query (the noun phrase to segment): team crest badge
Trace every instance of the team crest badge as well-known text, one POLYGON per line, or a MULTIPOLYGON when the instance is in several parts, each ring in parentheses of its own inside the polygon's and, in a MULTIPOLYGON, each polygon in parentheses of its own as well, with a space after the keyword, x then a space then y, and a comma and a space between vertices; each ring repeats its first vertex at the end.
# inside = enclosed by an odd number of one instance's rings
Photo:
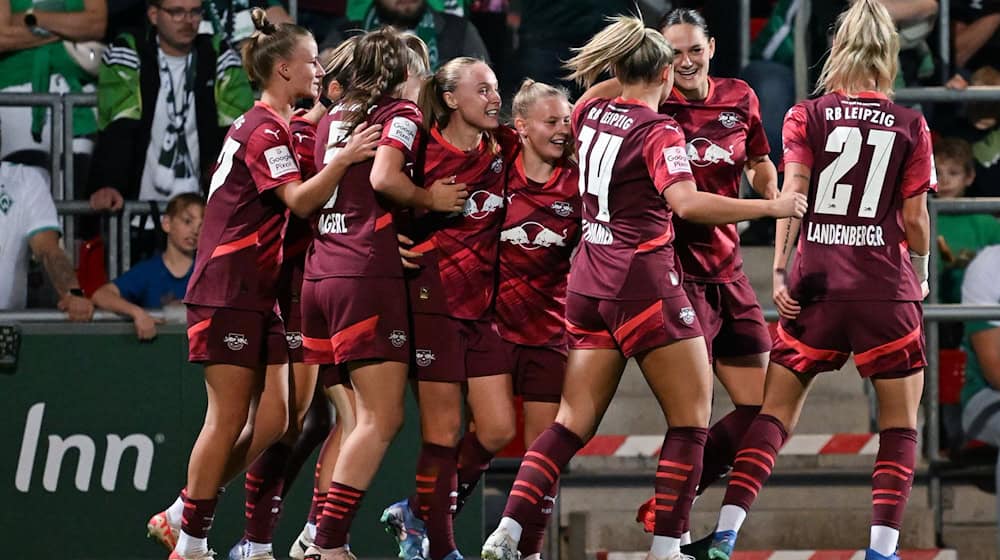
POLYGON ((0 190, 0 209, 5 215, 8 214, 10 209, 13 204, 13 200, 7 192, 0 190))
POLYGON ((740 120, 739 116, 733 112, 725 111, 727 112, 721 112, 718 118, 719 122, 726 128, 732 128, 736 126, 740 120))
POLYGON ((501 156, 497 156, 491 163, 490 168, 493 173, 498 173, 502 170, 503 164, 503 160, 501 156))
POLYGON ((285 336, 287 345, 289 349, 296 349, 301 347, 303 342, 302 333, 300 332, 287 332, 285 336))
POLYGON ((679 314, 679 318, 682 323, 686 325, 692 325, 696 317, 695 312, 692 307, 685 307, 681 309, 679 314))
POLYGON ((407 338, 406 333, 400 330, 393 330, 389 335, 389 340, 393 347, 398 348, 403 347, 406 342, 407 338))
POLYGON ((431 350, 421 349, 417 349, 416 352, 416 362, 418 366, 423 367, 427 367, 437 358, 431 350))
POLYGON ((228 333, 224 338, 224 342, 230 350, 239 351, 243 349, 248 343, 247 337, 243 334, 239 333, 228 333))
POLYGON ((567 202, 563 201, 557 201, 552 203, 551 207, 556 214, 562 217, 568 217, 572 213, 573 209, 571 204, 567 202))

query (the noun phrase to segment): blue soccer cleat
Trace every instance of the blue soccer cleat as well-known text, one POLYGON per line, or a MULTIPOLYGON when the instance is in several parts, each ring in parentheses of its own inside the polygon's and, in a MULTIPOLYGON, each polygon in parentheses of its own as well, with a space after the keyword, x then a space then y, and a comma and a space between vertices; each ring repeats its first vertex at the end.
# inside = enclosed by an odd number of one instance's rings
POLYGON ((707 553, 708 560, 730 560, 735 547, 737 535, 735 531, 716 531, 712 538, 712 541, 707 553))
POLYGON ((424 548, 423 544, 426 539, 426 530, 424 524, 411 510, 407 498, 391 505, 384 510, 380 519, 387 533, 394 537, 399 547, 399 557, 403 560, 424 560, 424 548))

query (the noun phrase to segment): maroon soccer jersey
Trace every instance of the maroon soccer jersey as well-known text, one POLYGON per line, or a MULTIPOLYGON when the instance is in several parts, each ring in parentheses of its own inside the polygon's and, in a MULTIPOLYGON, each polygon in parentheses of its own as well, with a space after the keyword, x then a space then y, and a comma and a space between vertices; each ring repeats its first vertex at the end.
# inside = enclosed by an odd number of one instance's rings
MULTIPOLYGON (((370 181, 373 159, 350 166, 333 195, 313 219, 315 237, 307 256, 305 278, 312 280, 331 277, 402 277, 396 233, 392 213, 392 203, 375 192, 370 181)), ((408 101, 383 97, 368 112, 367 123, 383 125, 380 146, 393 146, 403 153, 408 166, 415 162, 421 134, 420 123, 422 116, 416 105, 408 101)), ((345 114, 344 107, 338 106, 322 119, 317 127, 316 150, 316 163, 321 169, 346 142, 350 132, 343 120, 345 114)))
MULTIPOLYGON (((290 124, 290 129, 303 180, 310 178, 316 174, 315 157, 316 125, 299 116, 294 116, 290 124)), ((312 240, 313 234, 308 221, 298 217, 288 211, 286 228, 284 236, 284 258, 286 262, 303 260, 307 249, 312 240)), ((301 282, 301 270, 297 279, 301 282)))
MULTIPOLYGON (((674 89, 667 101, 661 105, 660 112, 674 118, 681 127, 686 138, 687 155, 699 190, 738 199, 741 179, 747 159, 767 155, 770 151, 761 121, 758 100, 753 90, 742 80, 723 78, 709 78, 709 93, 702 101, 687 101, 679 91, 674 89)), ((728 282, 738 279, 742 274, 742 261, 736 224, 706 225, 688 222, 675 215, 673 219, 676 238, 674 245, 686 278, 703 282, 728 282)))
POLYGON ((637 101, 620 99, 594 99, 574 109, 573 122, 579 157, 580 188, 583 198, 582 242, 573 261, 568 287, 569 291, 596 298, 611 300, 657 299, 682 293, 678 274, 674 269, 672 212, 660 193, 679 181, 693 180, 687 156, 683 134, 676 122, 637 101))
POLYGON ((431 131, 426 147, 423 185, 429 186, 439 179, 457 176, 457 182, 467 184, 469 196, 462 212, 449 215, 434 213, 426 214, 415 221, 413 234, 417 250, 425 255, 420 260, 421 270, 409 283, 411 305, 414 312, 444 314, 460 319, 476 320, 485 316, 493 303, 497 274, 498 244, 504 217, 506 172, 517 153, 518 141, 512 130, 502 126, 493 131, 492 139, 486 138, 475 149, 465 152, 447 142, 436 128, 431 131))
POLYGON ((867 92, 855 98, 833 93, 795 105, 786 115, 783 129, 784 163, 795 162, 810 167, 809 207, 802 221, 800 237, 790 281, 792 295, 802 301, 831 300, 879 300, 918 301, 922 299, 919 285, 909 259, 902 217, 903 200, 936 189, 929 130, 923 117, 916 111, 894 104, 881 94, 867 92))
POLYGON ((567 279, 570 266, 570 257, 579 237, 581 214, 581 200, 578 189, 578 167, 572 162, 561 162, 547 183, 541 184, 527 178, 523 168, 523 155, 519 155, 508 172, 507 200, 508 206, 500 238, 500 270, 496 309, 496 321, 499 333, 506 340, 517 344, 537 346, 561 345, 565 343, 565 306, 567 279))
POLYGON ((301 179, 289 125, 265 103, 257 102, 253 108, 235 121, 228 132, 212 176, 194 269, 189 283, 185 302, 205 306, 268 311, 274 308, 276 297, 276 286, 282 255, 282 233, 285 223, 286 207, 270 190, 301 179))

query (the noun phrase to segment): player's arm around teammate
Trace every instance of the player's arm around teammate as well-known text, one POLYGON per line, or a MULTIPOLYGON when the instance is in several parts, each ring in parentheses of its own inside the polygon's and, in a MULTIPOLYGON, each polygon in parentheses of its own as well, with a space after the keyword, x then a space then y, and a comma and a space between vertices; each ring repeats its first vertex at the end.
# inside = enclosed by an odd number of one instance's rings
POLYGON ((708 556, 714 560, 728 560, 748 512, 774 467, 778 453, 798 421, 811 382, 818 373, 839 369, 852 353, 860 375, 871 379, 878 398, 879 447, 872 479, 872 522, 867 560, 896 559, 900 525, 913 480, 917 450, 917 414, 923 386, 925 360, 920 302, 926 295, 929 220, 926 209, 926 193, 936 188, 932 167, 929 129, 920 113, 894 104, 888 98, 897 70, 899 39, 889 14, 877 0, 858 0, 840 17, 832 48, 818 83, 823 96, 794 106, 786 116, 782 134, 785 151, 784 191, 809 192, 810 210, 803 218, 804 238, 796 245, 799 223, 782 219, 777 226, 773 293, 781 318, 767 373, 763 406, 740 445, 708 556), (786 275, 787 260, 794 245, 798 249, 792 270, 786 275))
POLYGON ((719 223, 768 216, 800 215, 805 207, 800 195, 772 201, 743 201, 696 191, 681 134, 675 122, 655 112, 673 86, 673 52, 666 40, 635 17, 620 17, 593 38, 567 63, 573 77, 588 87, 600 73, 611 70, 622 82, 622 95, 614 100, 597 98, 576 105, 573 116, 584 193, 583 242, 573 261, 566 312, 570 351, 559 412, 554 424, 537 438, 523 461, 499 527, 484 544, 482 555, 486 560, 514 560, 525 520, 536 502, 548 493, 572 456, 592 437, 613 396, 628 358, 635 356, 670 426, 662 447, 655 485, 657 498, 656 533, 647 559, 680 558, 680 540, 700 473, 711 403, 711 371, 700 326, 681 286, 673 263, 671 210, 683 209, 684 216, 719 223))
MULTIPOLYGON (((185 492, 175 505, 150 521, 151 532, 168 545, 177 538, 171 557, 185 559, 208 558, 207 535, 214 513, 218 489, 234 477, 285 431, 288 422, 287 351, 282 324, 274 311, 284 215, 269 197, 276 196, 296 212, 305 212, 316 197, 329 197, 347 163, 302 183, 288 128, 292 103, 299 98, 314 98, 322 69, 316 64, 316 45, 309 32, 294 25, 271 26, 261 11, 255 11, 256 34, 246 43, 243 57, 248 74, 264 88, 263 100, 232 125, 211 181, 204 231, 187 295, 191 361, 204 363, 208 403, 204 426, 192 449, 185 492)), ((350 149, 343 152, 343 160, 371 157, 372 142, 363 131, 350 149)))

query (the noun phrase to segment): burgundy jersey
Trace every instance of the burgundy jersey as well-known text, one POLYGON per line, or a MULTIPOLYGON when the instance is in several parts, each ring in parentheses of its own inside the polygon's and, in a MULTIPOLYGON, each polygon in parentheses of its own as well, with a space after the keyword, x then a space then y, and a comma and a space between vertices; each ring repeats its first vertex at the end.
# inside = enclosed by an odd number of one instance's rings
POLYGON ((196 305, 266 311, 273 310, 276 299, 276 285, 282 257, 282 233, 285 223, 286 208, 279 198, 268 192, 279 186, 302 180, 288 123, 264 103, 257 102, 252 109, 235 120, 228 132, 212 176, 194 268, 188 287, 185 302, 196 305))
POLYGON ((493 139, 485 138, 475 149, 465 152, 447 142, 436 128, 432 130, 426 146, 423 185, 429 186, 439 179, 457 176, 457 183, 467 183, 469 196, 462 212, 449 215, 430 213, 416 219, 414 233, 416 250, 425 254, 420 260, 421 270, 409 283, 411 305, 414 312, 444 314, 455 318, 475 320, 484 317, 492 307, 497 276, 498 244, 504 218, 506 173, 517 152, 519 143, 512 129, 501 126, 493 132, 493 139))
POLYGON ((795 105, 786 115, 783 129, 784 163, 795 162, 810 167, 809 207, 803 219, 797 252, 790 278, 791 294, 801 301, 832 300, 877 300, 918 301, 922 299, 919 284, 910 263, 902 216, 903 200, 936 189, 930 135, 925 119, 916 111, 894 104, 881 94, 868 91, 853 99, 835 92, 795 105))
POLYGON ((561 162, 547 183, 543 184, 527 179, 523 167, 523 156, 519 156, 508 172, 507 200, 508 206, 500 238, 500 265, 499 286, 496 303, 496 322, 499 333, 505 340, 517 344, 536 346, 560 345, 565 343, 565 309, 567 278, 570 266, 570 256, 579 239, 581 212, 581 200, 578 190, 578 169, 574 162, 561 162))
MULTIPOLYGON (((402 277, 396 229, 393 223, 392 203, 375 192, 370 180, 373 163, 372 159, 349 166, 335 193, 313 219, 315 239, 308 252, 305 277, 310 280, 333 277, 402 277)), ((390 146, 399 150, 404 154, 408 169, 415 161, 421 135, 420 123, 422 116, 416 105, 408 101, 384 97, 374 104, 368 113, 366 123, 383 125, 379 146, 390 146)), ((338 106, 322 119, 317 127, 316 150, 316 161, 321 168, 328 164, 338 149, 344 146, 350 133, 344 121, 345 113, 344 107, 338 106)))
MULTIPOLYGON (((709 78, 709 93, 702 101, 687 101, 676 88, 660 108, 660 112, 674 118, 681 127, 686 138, 687 155, 699 190, 738 199, 740 184, 745 164, 748 159, 767 155, 770 150, 761 121, 758 100, 753 90, 742 80, 723 78, 709 78)), ((675 215, 673 218, 676 238, 674 245, 686 279, 704 282, 728 282, 736 280, 742 275, 742 261, 736 224, 706 225, 688 222, 675 215)))
MULTIPOLYGON (((290 129, 303 180, 310 178, 316 174, 315 155, 316 125, 299 116, 294 116, 290 124, 290 129)), ((296 216, 289 210, 287 214, 287 223, 284 238, 284 262, 289 263, 298 263, 300 267, 307 249, 312 240, 313 235, 308 221, 296 216)))
POLYGON ((672 213, 661 193, 678 181, 693 181, 682 131, 672 118, 659 114, 639 101, 619 99, 595 99, 579 105, 574 109, 573 126, 579 155, 580 191, 583 197, 582 242, 573 261, 568 290, 582 295, 609 300, 659 299, 680 291, 678 274, 674 269, 672 213))

